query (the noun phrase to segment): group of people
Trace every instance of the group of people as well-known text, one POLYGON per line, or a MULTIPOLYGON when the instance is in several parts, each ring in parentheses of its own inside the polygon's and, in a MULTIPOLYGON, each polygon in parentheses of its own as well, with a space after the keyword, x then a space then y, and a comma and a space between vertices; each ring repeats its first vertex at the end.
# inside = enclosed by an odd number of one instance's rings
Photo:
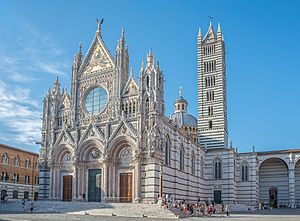
POLYGON ((189 202, 185 200, 175 200, 173 195, 171 197, 167 194, 163 197, 162 202, 162 204, 163 208, 167 209, 167 208, 179 210, 183 213, 187 215, 200 216, 210 216, 213 214, 219 213, 222 216, 226 215, 229 216, 229 210, 228 205, 224 205, 223 202, 222 204, 217 206, 213 201, 212 203, 206 202, 201 202, 200 197, 196 203, 194 202, 189 202))

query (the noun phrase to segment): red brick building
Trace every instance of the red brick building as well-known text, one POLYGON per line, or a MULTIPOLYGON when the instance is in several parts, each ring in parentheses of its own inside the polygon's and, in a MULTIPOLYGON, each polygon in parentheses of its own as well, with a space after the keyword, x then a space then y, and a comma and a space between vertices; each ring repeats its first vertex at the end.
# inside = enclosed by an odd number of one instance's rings
POLYGON ((31 152, 17 148, 2 144, 0 144, 0 186, 1 196, 8 194, 8 199, 20 199, 37 198, 38 196, 39 173, 38 168, 38 162, 39 154, 37 153, 31 152))

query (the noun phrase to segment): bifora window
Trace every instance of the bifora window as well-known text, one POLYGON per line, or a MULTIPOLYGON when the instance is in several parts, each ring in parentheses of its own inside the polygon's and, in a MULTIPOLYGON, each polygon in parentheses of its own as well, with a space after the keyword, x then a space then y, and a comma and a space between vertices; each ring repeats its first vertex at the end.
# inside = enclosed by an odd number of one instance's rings
POLYGON ((90 91, 86 97, 85 103, 86 111, 89 113, 94 115, 103 111, 108 101, 108 95, 105 89, 101 87, 95 87, 90 91))

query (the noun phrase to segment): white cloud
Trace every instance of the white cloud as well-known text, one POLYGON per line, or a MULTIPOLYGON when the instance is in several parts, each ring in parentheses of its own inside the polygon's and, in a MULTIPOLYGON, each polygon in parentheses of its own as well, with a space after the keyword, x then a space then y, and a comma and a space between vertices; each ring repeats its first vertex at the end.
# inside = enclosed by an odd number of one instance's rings
POLYGON ((30 89, 23 89, 6 84, 0 80, 0 124, 8 129, 5 136, 2 134, 0 140, 7 141, 7 137, 13 138, 16 143, 30 145, 34 145, 36 141, 40 140, 41 120, 40 121, 41 114, 38 103, 30 98, 30 89))

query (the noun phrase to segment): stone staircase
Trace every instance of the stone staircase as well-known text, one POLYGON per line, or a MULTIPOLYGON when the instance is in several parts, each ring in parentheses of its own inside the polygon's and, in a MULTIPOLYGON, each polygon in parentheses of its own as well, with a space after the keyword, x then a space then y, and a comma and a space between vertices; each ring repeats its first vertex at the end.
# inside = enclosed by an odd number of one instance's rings
MULTIPOLYGON (((35 201, 34 204, 34 213, 60 213, 73 214, 101 216, 113 216, 136 217, 163 218, 178 218, 176 214, 169 210, 161 208, 161 206, 154 204, 114 203, 83 202, 72 202, 50 201, 35 201)), ((24 212, 21 201, 11 201, 0 205, 0 213, 5 211, 14 212, 24 212)), ((31 203, 30 201, 26 201, 25 211, 29 212, 31 203)))

